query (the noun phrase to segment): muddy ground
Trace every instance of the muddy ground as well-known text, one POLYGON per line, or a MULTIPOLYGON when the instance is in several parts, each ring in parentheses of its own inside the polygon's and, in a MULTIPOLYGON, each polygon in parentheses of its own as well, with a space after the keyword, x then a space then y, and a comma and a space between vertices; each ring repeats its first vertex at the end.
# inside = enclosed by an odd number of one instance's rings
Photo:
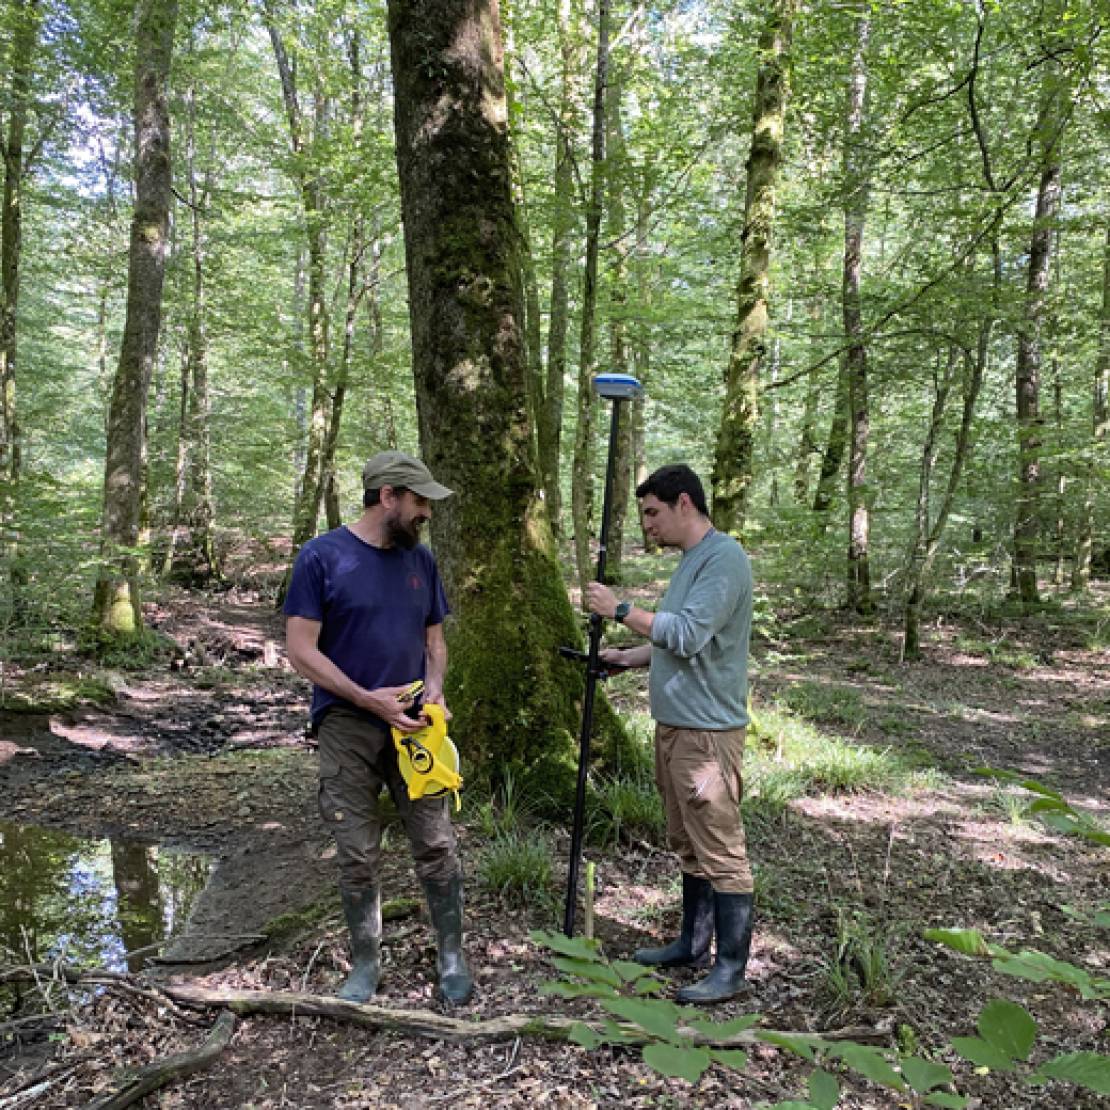
MULTIPOLYGON (((759 921, 749 974, 751 995, 718 1009, 717 1018, 758 1012, 769 1029, 809 1031, 854 1027, 877 1042, 932 1056, 954 1068, 957 1088, 979 1106, 1009 1108, 1106 1106, 1108 1100, 1070 1085, 1029 1086, 1018 1072, 981 1074, 945 1047, 953 1035, 971 1035, 980 1007, 998 995, 1024 1004, 1039 1022, 1035 1062, 1066 1052, 1109 1052, 1106 1002, 1083 1001, 1067 987, 1016 980, 922 939, 924 927, 974 927, 1009 949, 1034 948, 1110 976, 1110 934, 1090 917, 1110 900, 1110 851, 1015 817, 997 786, 970 773, 981 764, 1006 767, 1050 784, 1106 827, 1110 822, 1110 665, 1105 593, 1079 619, 950 617, 929 627, 925 660, 901 664, 893 629, 780 609, 772 634, 756 646, 756 710, 808 690, 812 719, 856 743, 904 752, 936 773, 911 791, 817 794, 792 802, 780 816, 749 820, 750 851, 759 871, 759 921), (881 936, 894 988, 888 997, 835 1007, 829 1001, 826 970, 845 914, 869 919, 881 936)), ((120 1081, 120 1070, 199 1046, 216 1015, 174 1008, 157 990, 167 975, 212 986, 332 993, 348 965, 327 843, 315 812, 315 754, 304 735, 306 688, 284 661, 278 620, 265 593, 235 590, 210 597, 171 593, 149 608, 149 620, 180 647, 141 670, 96 675, 115 693, 110 703, 0 714, 0 818, 93 836, 131 835, 208 849, 222 862, 195 911, 192 932, 221 938, 224 960, 208 966, 212 942, 177 940, 162 956, 189 961, 94 991, 58 983, 50 996, 60 1016, 45 1026, 0 1020, 0 1108, 81 1106, 120 1081)), ((490 1044, 453 1043, 317 1018, 242 1017, 229 1046, 211 1066, 148 1097, 156 1107, 751 1106, 804 1097, 810 1064, 770 1046, 755 1046, 742 1073, 713 1065, 696 1086, 657 1074, 629 1049, 594 1049, 529 1037, 490 1044)), ((559 927, 561 872, 550 895, 521 908, 482 888, 470 869, 467 948, 479 986, 466 1018, 537 1012, 597 1014, 590 1001, 558 1002, 537 989, 553 973, 548 956, 529 940, 529 929, 559 927)), ((616 850, 588 851, 598 870, 596 935, 615 957, 674 926, 676 871, 664 850, 637 840, 616 850)), ((380 1004, 401 1010, 442 1009, 433 996, 434 947, 402 840, 393 833, 385 895, 402 901, 386 931, 380 1004)), ((7 670, 9 703, 44 704, 60 672, 73 675, 73 657, 49 667, 7 670)), ((840 1107, 918 1105, 845 1072, 840 1107)), ((476 798, 467 798, 460 829, 464 851, 471 862, 482 852, 476 798)), ((557 866, 565 865, 567 836, 554 833, 557 866)), ((643 689, 631 686, 621 699, 642 703, 643 689)))

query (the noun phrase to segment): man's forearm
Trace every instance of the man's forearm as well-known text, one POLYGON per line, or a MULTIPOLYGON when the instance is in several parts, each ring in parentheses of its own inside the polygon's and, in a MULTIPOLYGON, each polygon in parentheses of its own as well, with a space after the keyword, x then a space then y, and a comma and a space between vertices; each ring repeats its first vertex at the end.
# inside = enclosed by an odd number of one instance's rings
POLYGON ((367 699, 370 692, 352 680, 331 660, 316 648, 306 648, 291 654, 290 660, 298 674, 320 687, 350 703, 361 708, 370 708, 367 699))

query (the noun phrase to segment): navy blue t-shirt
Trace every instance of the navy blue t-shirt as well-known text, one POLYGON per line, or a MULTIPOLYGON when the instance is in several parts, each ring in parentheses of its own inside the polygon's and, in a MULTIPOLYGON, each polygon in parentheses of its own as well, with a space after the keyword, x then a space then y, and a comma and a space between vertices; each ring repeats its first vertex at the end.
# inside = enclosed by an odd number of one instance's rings
MULTIPOLYGON (((403 685, 425 677, 426 627, 441 624, 450 610, 432 553, 422 544, 408 551, 399 547, 379 548, 365 542, 344 526, 313 538, 298 553, 284 605, 284 614, 321 622, 318 649, 352 680, 367 689, 403 685)), ((330 691, 314 685, 311 712, 315 723, 332 704, 351 705, 330 691)))

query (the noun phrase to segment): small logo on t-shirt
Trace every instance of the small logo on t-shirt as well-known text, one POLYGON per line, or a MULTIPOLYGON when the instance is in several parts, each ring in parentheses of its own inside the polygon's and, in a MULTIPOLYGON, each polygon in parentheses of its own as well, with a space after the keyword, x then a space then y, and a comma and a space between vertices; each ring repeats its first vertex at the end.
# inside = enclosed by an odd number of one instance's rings
POLYGON ((421 578, 417 574, 413 573, 409 575, 408 582, 410 589, 417 591, 423 589, 423 583, 421 578))

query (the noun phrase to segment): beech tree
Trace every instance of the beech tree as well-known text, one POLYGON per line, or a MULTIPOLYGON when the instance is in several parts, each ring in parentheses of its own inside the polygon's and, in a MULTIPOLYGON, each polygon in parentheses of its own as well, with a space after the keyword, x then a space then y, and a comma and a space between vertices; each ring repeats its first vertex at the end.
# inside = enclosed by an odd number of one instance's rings
POLYGON ((137 551, 142 510, 147 398, 158 350, 170 207, 172 200, 169 116, 167 94, 177 13, 177 0, 140 0, 136 13, 134 102, 135 196, 130 235, 126 321, 109 407, 101 543, 101 562, 93 599, 93 622, 102 634, 112 637, 136 633, 142 629, 137 551))
POLYGON ((558 644, 575 642, 579 635, 560 575, 535 467, 527 399, 522 289, 513 206, 500 22, 496 0, 389 0, 389 24, 395 94, 396 147, 405 235, 413 357, 422 455, 436 476, 457 493, 434 508, 431 535, 454 612, 449 624, 448 694, 470 757, 494 771, 510 762, 565 758, 575 729, 583 675, 556 654, 558 644))

